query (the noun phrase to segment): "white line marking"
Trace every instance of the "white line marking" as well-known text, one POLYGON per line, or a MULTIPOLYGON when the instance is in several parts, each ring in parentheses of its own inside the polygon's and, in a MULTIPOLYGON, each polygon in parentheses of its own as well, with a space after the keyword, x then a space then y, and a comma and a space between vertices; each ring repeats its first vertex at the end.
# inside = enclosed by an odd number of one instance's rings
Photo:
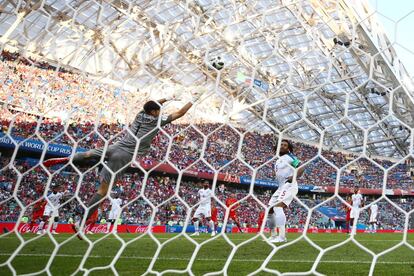
MULTIPOLYGON (((342 260, 323 260, 319 263, 338 263, 361 264, 371 264, 371 261, 356 261, 348 260, 350 261, 342 260)), ((291 263, 314 263, 314 260, 303 260, 305 259, 297 260, 290 260, 288 259, 284 260, 281 259, 277 260, 272 260, 269 262, 284 263, 282 262, 291 263)), ((377 264, 414 264, 414 261, 410 262, 392 261, 377 261, 377 264)), ((50 257, 50 254, 19 254, 15 257, 50 257)), ((225 261, 228 259, 222 258, 197 258, 196 261, 208 261, 212 262, 225 261)), ((136 256, 122 256, 119 258, 129 259, 152 260, 152 257, 136 256)), ((65 254, 56 254, 55 257, 83 258, 85 255, 65 254)), ((158 260, 164 260, 169 261, 173 260, 182 261, 186 261, 190 260, 186 258, 170 257, 164 257, 162 258, 158 258, 158 260)), ((234 259, 231 261, 238 262, 264 262, 260 259, 234 259)), ((113 258, 113 256, 90 255, 89 258, 113 258)), ((0 256, 9 256, 9 254, 1 253, 0 252, 0 256)))

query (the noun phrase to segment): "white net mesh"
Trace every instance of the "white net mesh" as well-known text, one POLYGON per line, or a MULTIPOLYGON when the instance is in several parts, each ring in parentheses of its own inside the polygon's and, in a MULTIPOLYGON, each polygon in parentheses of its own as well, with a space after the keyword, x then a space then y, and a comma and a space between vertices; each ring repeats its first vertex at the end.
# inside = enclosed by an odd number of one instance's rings
POLYGON ((72 275, 93 273, 116 274, 264 275, 268 273, 292 275, 351 274, 386 275, 398 270, 403 275, 413 275, 414 239, 414 166, 413 159, 414 97, 412 79, 398 57, 402 54, 409 64, 414 49, 406 38, 396 35, 411 25, 409 9, 391 20, 387 15, 387 4, 374 3, 373 8, 365 1, 76 1, 27 1, 7 0, 0 3, 0 99, 1 103, 0 158, 0 271, 1 275, 40 274, 72 275), (280 200, 286 191, 294 199, 285 201, 287 241, 274 243, 269 239, 274 207, 268 204, 278 187, 280 200), (149 99, 158 101, 162 111, 152 128, 142 132, 153 117, 147 116, 136 126, 133 121, 149 99), (351 236, 348 215, 354 217, 352 193, 358 186, 364 202, 355 219, 351 236), (284 160, 285 139, 291 142, 300 164, 291 162, 282 168, 278 164, 284 160), (113 146, 130 136, 138 143, 129 154, 113 146), (212 193, 212 203, 206 207, 199 194, 206 180, 212 193), (281 170, 294 171, 289 189, 285 188, 281 170), (69 156, 69 161, 50 166, 43 161, 69 156), (181 118, 171 124, 163 124, 169 113, 181 118), (193 105, 188 112, 174 113, 192 100, 193 105), (106 195, 96 199, 96 192, 106 195), (203 213, 196 223, 197 212, 203 213), (208 218, 210 211, 214 227, 208 218))

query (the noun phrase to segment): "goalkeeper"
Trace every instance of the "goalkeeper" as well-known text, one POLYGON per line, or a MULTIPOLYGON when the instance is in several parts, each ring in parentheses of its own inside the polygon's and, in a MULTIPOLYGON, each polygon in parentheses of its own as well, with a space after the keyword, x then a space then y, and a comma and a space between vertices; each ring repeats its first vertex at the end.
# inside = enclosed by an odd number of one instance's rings
MULTIPOLYGON (((100 173, 100 184, 97 191, 91 199, 88 205, 90 207, 88 212, 87 219, 91 216, 98 207, 99 203, 107 194, 111 181, 115 182, 117 178, 121 177, 123 173, 128 167, 133 160, 134 153, 137 151, 137 156, 143 156, 148 153, 153 139, 159 131, 158 124, 160 113, 160 105, 170 100, 175 100, 174 96, 156 101, 149 101, 145 103, 141 112, 139 112, 130 126, 125 136, 119 141, 105 149, 105 148, 94 149, 84 152, 74 154, 72 162, 76 165, 86 165, 99 162, 103 154, 105 163, 100 173)), ((179 110, 167 116, 160 118, 160 126, 163 126, 184 116, 194 103, 201 97, 202 92, 194 95, 191 101, 186 104, 179 110)), ((55 158, 47 160, 43 163, 45 167, 48 167, 60 164, 67 164, 70 160, 69 156, 64 158, 55 158)))

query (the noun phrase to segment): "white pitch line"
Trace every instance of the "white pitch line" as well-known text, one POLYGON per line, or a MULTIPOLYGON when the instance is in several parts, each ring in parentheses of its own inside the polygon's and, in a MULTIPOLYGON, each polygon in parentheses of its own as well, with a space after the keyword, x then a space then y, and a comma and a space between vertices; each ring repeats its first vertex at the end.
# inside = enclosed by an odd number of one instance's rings
MULTIPOLYGON (((373 261, 362 261, 330 260, 323 260, 319 263, 336 263, 359 264, 371 264, 373 261)), ((305 259, 297 260, 286 260, 280 259, 282 260, 272 260, 269 262, 282 263, 284 262, 289 263, 314 263, 314 260, 303 260, 305 259)), ((384 261, 377 261, 376 264, 414 264, 414 261, 410 262, 384 261)), ((187 261, 190 259, 188 258, 168 257, 158 258, 158 260, 174 261, 172 260, 181 261, 187 261)), ((50 254, 18 254, 16 257, 22 256, 25 257, 50 257, 50 254)), ((122 256, 119 258, 129 259, 152 260, 152 257, 134 256, 122 256)), ((83 258, 85 255, 65 254, 56 254, 55 257, 83 258)), ((257 259, 232 259, 232 261, 237 262, 259 262, 261 263, 265 260, 257 259)), ((222 258, 197 258, 196 261, 225 261, 228 259, 222 258)), ((113 258, 113 256, 92 255, 87 258, 113 258)), ((0 256, 9 256, 9 254, 1 253, 0 252, 0 256)))
MULTIPOLYGON (((403 240, 401 239, 386 239, 372 240, 355 239, 356 241, 361 242, 400 242, 403 240)), ((339 240, 329 239, 314 239, 310 238, 313 242, 341 242, 344 240, 337 239, 339 240)), ((228 236, 231 241, 245 241, 252 238, 253 237, 248 237, 245 239, 236 238, 232 238, 228 236)), ((210 237, 205 236, 207 237, 191 237, 192 239, 197 240, 206 240, 210 237)), ((119 236, 123 240, 130 240, 135 239, 139 236, 135 237, 125 237, 119 236)), ((168 240, 173 238, 176 236, 172 236, 168 238, 166 238, 156 237, 157 240, 168 240)), ((102 238, 102 236, 88 235, 87 234, 88 238, 90 238, 93 242, 93 237, 97 237, 102 238)), ((16 237, 2 237, 4 238, 0 238, 0 242, 3 239, 16 239, 16 237)), ((53 236, 57 240, 64 240, 67 238, 65 237, 59 237, 53 236)), ((117 238, 113 237, 108 237, 104 239, 111 240, 118 240, 117 238)), ((150 237, 142 237, 144 238, 139 238, 142 239, 153 239, 150 237)), ((412 242, 408 238, 407 242, 412 242)), ((32 236, 34 237, 29 237, 32 238, 37 236, 32 236)), ((260 241, 264 241, 262 240, 260 239, 260 241)), ((349 236, 346 237, 349 238, 349 236)))

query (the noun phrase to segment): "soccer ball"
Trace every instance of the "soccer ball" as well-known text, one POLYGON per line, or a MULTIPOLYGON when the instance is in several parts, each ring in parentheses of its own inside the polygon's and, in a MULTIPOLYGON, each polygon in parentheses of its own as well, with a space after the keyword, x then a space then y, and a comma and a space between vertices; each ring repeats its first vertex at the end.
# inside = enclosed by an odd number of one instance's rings
POLYGON ((210 67, 212 68, 216 68, 214 69, 219 70, 223 69, 224 65, 224 63, 220 56, 219 56, 212 58, 210 61, 210 67))

